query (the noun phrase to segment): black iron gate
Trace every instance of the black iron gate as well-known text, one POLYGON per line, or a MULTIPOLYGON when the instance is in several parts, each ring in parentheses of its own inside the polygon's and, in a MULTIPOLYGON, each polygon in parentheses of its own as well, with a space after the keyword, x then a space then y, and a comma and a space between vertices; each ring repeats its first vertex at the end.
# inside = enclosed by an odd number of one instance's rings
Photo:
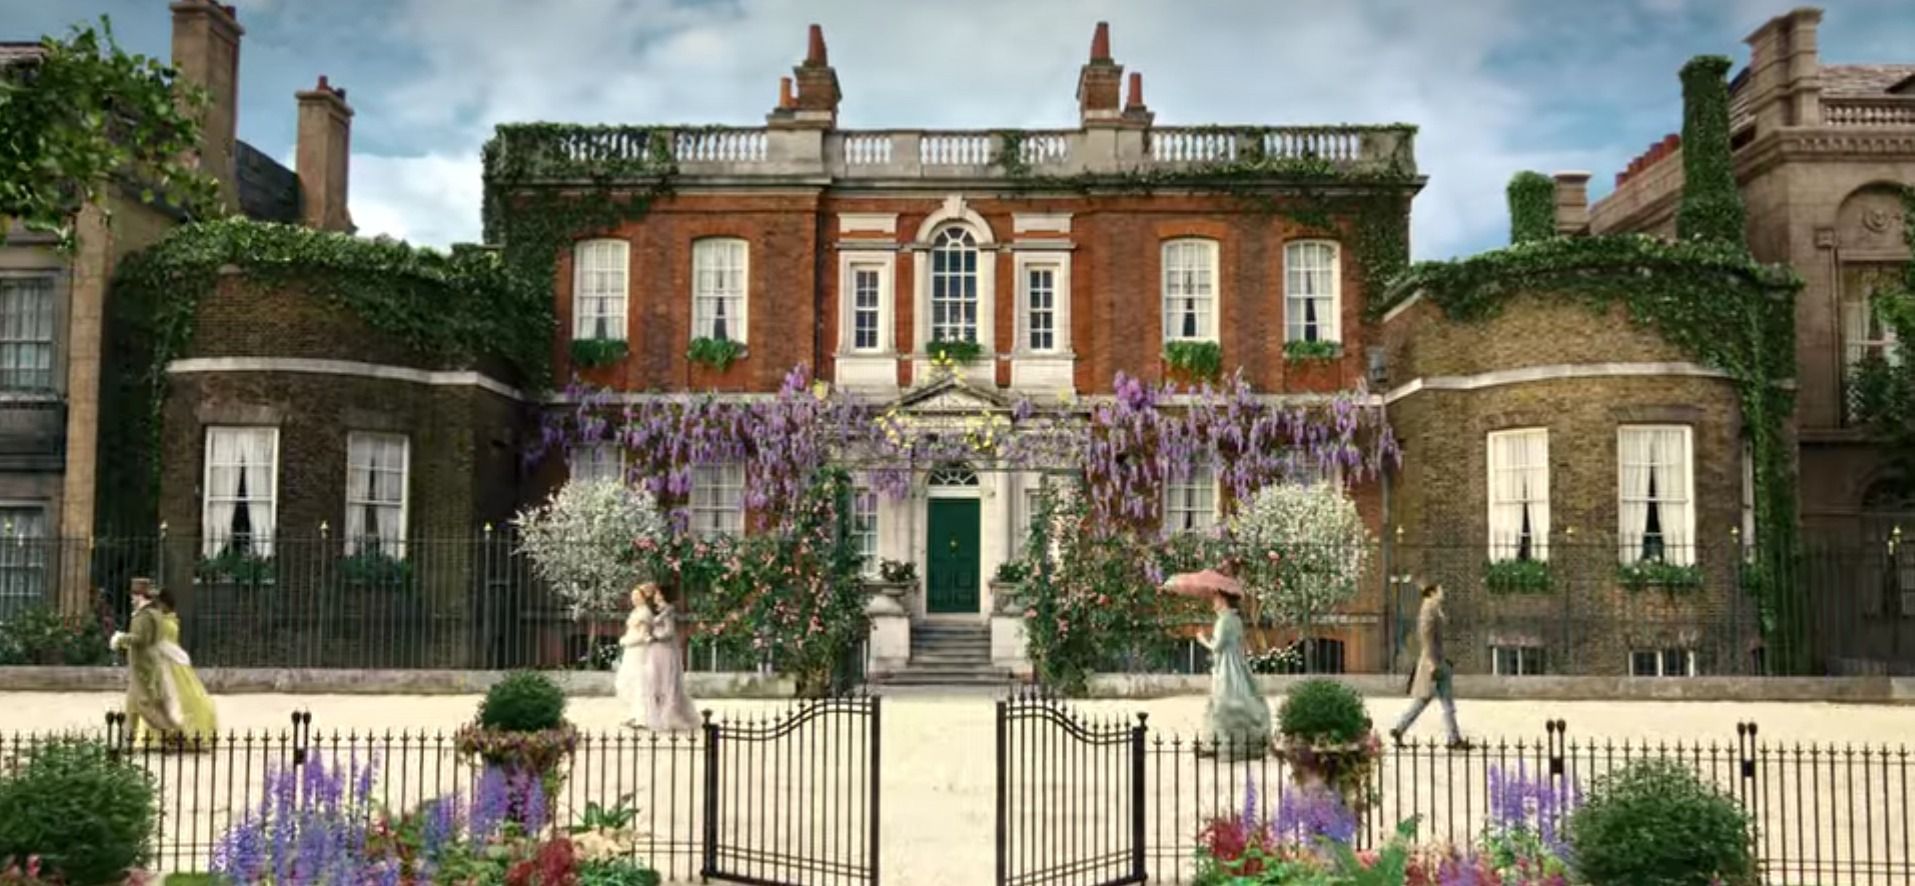
POLYGON ((1111 886, 1146 882, 1146 822, 1145 815, 1146 715, 1139 715, 1135 724, 1087 721, 1062 703, 1031 693, 996 704, 996 882, 1002 886, 1027 886, 1063 882, 1111 886))
POLYGON ((841 697, 803 702, 786 716, 770 720, 719 723, 706 716, 704 834, 701 874, 707 880, 768 886, 876 883, 879 875, 880 781, 880 711, 877 697, 841 697))

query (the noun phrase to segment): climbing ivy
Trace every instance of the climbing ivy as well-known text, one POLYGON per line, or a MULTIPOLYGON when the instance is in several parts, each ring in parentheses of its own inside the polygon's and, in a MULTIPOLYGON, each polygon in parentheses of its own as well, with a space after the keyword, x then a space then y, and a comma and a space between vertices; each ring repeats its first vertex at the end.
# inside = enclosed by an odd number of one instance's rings
POLYGON ((1515 244, 1555 237, 1554 182, 1549 177, 1535 171, 1522 171, 1512 177, 1507 189, 1507 197, 1510 216, 1510 243, 1515 244))
POLYGON ((1734 176, 1729 133, 1728 92, 1725 77, 1733 62, 1724 56, 1706 55, 1693 58, 1681 70, 1684 99, 1683 152, 1684 190, 1676 221, 1679 240, 1710 239, 1733 244, 1746 244, 1745 213, 1734 176))
POLYGON ((352 313, 373 329, 436 361, 463 366, 488 357, 505 360, 530 385, 547 382, 551 324, 539 297, 507 272, 495 252, 463 245, 446 254, 388 239, 369 240, 305 227, 229 218, 177 227, 152 246, 126 257, 115 272, 108 354, 113 444, 106 450, 123 454, 105 463, 106 488, 129 493, 116 497, 130 513, 101 508, 103 530, 151 531, 150 508, 156 499, 160 414, 167 388, 166 367, 185 353, 195 334, 201 300, 215 289, 223 273, 237 269, 248 286, 295 291, 352 313))

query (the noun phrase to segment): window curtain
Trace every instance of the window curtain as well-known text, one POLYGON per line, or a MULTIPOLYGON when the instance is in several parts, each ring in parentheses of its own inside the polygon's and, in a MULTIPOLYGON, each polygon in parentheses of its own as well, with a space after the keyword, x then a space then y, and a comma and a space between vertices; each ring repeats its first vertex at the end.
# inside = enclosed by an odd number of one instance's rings
POLYGON ((1528 557, 1539 561, 1548 559, 1547 541, 1550 530, 1547 431, 1498 434, 1490 438, 1489 540, 1491 560, 1518 559, 1524 554, 1523 538, 1526 527, 1529 535, 1528 557))
POLYGON ((205 509, 202 528, 203 552, 206 556, 216 556, 230 538, 236 509, 236 499, 240 483, 240 470, 236 467, 238 443, 234 432, 226 429, 209 429, 207 440, 207 488, 204 493, 205 509))
POLYGON ((353 440, 352 464, 349 471, 350 486, 346 525, 349 552, 356 553, 369 547, 393 556, 403 556, 406 444, 403 438, 359 437, 353 440))
POLYGON ((252 549, 257 556, 268 557, 272 555, 272 543, 275 532, 274 517, 276 442, 271 429, 249 429, 235 435, 246 489, 246 499, 240 506, 245 508, 251 535, 252 549))
POLYGON ((1633 564, 1640 559, 1644 533, 1648 522, 1649 496, 1652 479, 1652 462, 1653 432, 1645 429, 1624 429, 1618 436, 1618 455, 1620 498, 1619 509, 1619 554, 1622 564, 1633 564))
POLYGON ((1682 428, 1659 428, 1652 431, 1653 462, 1656 475, 1657 504, 1665 543, 1664 557, 1667 563, 1687 565, 1694 563, 1694 542, 1692 531, 1691 503, 1689 499, 1689 460, 1685 444, 1686 436, 1682 428))

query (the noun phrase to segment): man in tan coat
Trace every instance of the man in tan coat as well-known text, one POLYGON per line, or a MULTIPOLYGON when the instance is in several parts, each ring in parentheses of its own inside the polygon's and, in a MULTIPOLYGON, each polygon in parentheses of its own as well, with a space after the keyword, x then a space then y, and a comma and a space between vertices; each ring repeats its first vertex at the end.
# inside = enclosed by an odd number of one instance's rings
POLYGON ((1418 661, 1409 690, 1413 702, 1389 734, 1397 745, 1401 746, 1403 736, 1425 709, 1433 697, 1441 701, 1450 747, 1459 749, 1469 747, 1458 728, 1451 684, 1452 668, 1444 653, 1443 632, 1447 618, 1442 606, 1444 593, 1440 585, 1428 582, 1421 590, 1422 600, 1418 617, 1418 636, 1421 647, 1418 661))

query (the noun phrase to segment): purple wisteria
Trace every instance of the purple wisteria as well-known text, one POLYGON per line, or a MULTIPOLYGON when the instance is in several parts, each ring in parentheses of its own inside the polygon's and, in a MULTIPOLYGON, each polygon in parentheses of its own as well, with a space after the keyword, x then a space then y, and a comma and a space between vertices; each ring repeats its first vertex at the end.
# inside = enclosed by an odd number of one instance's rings
POLYGON ((833 462, 859 473, 870 489, 894 499, 908 496, 918 475, 940 464, 963 462, 978 468, 1075 472, 1089 481, 1093 522, 1098 526, 1135 525, 1155 520, 1163 482, 1209 469, 1236 500, 1246 499, 1259 487, 1288 477, 1342 475, 1347 481, 1363 480, 1399 456, 1391 429, 1363 390, 1347 391, 1310 403, 1280 402, 1256 393, 1239 373, 1219 385, 1182 388, 1118 373, 1110 396, 1039 403, 1026 397, 1005 408, 959 418, 922 416, 856 397, 819 381, 802 365, 788 373, 778 393, 768 398, 721 399, 713 395, 659 395, 619 402, 616 393, 574 385, 565 392, 574 409, 549 413, 528 460, 609 442, 625 453, 628 476, 646 485, 682 526, 685 506, 699 465, 742 464, 745 505, 780 525, 818 468, 833 462))

